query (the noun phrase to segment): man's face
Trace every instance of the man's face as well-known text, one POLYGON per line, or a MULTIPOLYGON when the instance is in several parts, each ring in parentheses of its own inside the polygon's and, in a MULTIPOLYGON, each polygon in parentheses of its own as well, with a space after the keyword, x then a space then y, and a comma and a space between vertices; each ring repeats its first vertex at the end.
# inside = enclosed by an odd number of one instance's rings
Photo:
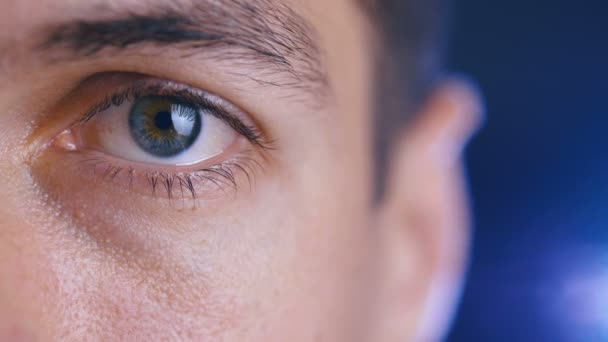
MULTIPOLYGON (((371 122, 374 114, 374 57, 378 45, 366 13, 352 0, 300 0, 94 1, 7 0, 0 16, 0 298, 0 340, 188 340, 257 341, 351 341, 399 336, 413 337, 435 277, 447 269, 455 274, 462 260, 464 219, 457 176, 451 164, 438 166, 428 161, 426 149, 448 135, 436 127, 458 127, 448 116, 420 122, 411 138, 395 144, 397 166, 390 173, 389 190, 379 206, 372 203, 375 186, 371 122), (403 328, 394 333, 393 319, 403 328)), ((428 112, 447 112, 458 106, 446 99, 428 112)), ((463 139, 450 136, 443 142, 449 146, 460 145, 463 139)))

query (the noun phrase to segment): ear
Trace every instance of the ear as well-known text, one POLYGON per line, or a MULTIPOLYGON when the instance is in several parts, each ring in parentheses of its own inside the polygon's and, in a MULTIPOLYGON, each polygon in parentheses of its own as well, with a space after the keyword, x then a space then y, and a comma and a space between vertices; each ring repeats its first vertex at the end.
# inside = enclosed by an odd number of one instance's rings
POLYGON ((390 166, 386 193, 381 203, 380 211, 385 271, 382 316, 385 314, 382 340, 409 341, 433 341, 440 340, 452 314, 464 274, 469 237, 469 223, 467 199, 461 158, 464 147, 481 123, 481 106, 478 93, 470 83, 462 80, 450 80, 437 88, 410 125, 403 131, 394 148, 390 166))

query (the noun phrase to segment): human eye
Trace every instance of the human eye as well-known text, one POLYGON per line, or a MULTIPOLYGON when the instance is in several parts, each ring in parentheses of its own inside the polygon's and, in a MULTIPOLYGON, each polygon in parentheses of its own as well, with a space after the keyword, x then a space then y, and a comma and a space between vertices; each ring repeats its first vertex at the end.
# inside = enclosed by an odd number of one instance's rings
MULTIPOLYGON (((266 151, 270 147, 261 131, 244 111, 223 98, 210 92, 172 81, 130 75, 124 78, 112 78, 109 94, 88 96, 101 98, 87 107, 76 122, 50 140, 50 147, 75 155, 78 161, 90 169, 92 177, 100 177, 109 184, 138 193, 171 198, 195 198, 218 190, 235 189, 240 186, 239 176, 243 176, 249 183, 255 170, 261 166, 253 154, 266 151)), ((100 84, 101 76, 92 84, 100 84)), ((88 86, 95 92, 98 87, 88 86)))

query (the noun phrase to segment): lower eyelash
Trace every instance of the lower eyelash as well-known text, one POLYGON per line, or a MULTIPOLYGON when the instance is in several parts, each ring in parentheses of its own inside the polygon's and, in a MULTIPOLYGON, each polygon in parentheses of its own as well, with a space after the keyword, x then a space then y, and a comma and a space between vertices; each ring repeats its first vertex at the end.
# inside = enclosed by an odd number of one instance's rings
POLYGON ((241 178, 246 179, 251 191, 255 180, 256 172, 264 171, 261 163, 245 153, 220 164, 207 168, 186 172, 166 172, 151 170, 138 171, 133 166, 117 166, 99 157, 93 157, 82 161, 91 166, 95 175, 101 174, 104 179, 115 182, 119 177, 124 177, 131 190, 135 182, 147 184, 150 188, 150 194, 155 198, 158 194, 162 190, 170 200, 175 199, 178 192, 181 199, 189 198, 195 202, 200 196, 198 189, 210 185, 225 193, 229 191, 238 192, 241 185, 241 178))

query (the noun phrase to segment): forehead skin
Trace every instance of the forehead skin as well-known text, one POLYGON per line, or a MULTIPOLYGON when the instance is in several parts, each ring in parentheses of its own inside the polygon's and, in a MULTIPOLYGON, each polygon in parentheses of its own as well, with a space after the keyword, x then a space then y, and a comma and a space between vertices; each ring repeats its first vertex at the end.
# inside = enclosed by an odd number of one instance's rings
POLYGON ((32 48, 42 27, 74 18, 86 19, 103 15, 103 7, 128 8, 125 12, 136 12, 145 6, 140 0, 103 2, 56 0, 4 0, 0 18, 0 48, 8 52, 0 64, 0 196, 3 200, 0 210, 0 340, 160 340, 249 341, 354 341, 364 339, 368 294, 365 279, 373 278, 368 271, 373 236, 370 231, 368 213, 371 184, 370 119, 371 53, 364 16, 351 0, 283 0, 312 25, 328 80, 328 101, 321 107, 288 95, 284 88, 264 86, 234 76, 234 65, 215 58, 182 58, 170 50, 155 56, 135 54, 47 65, 32 48), (272 156, 274 162, 258 175, 252 191, 241 191, 233 198, 187 212, 160 207, 154 202, 119 198, 96 183, 65 187, 48 162, 37 162, 30 137, 60 124, 48 119, 50 109, 83 74, 109 70, 137 72, 199 86, 234 101, 252 113, 273 135, 279 146, 272 156))

